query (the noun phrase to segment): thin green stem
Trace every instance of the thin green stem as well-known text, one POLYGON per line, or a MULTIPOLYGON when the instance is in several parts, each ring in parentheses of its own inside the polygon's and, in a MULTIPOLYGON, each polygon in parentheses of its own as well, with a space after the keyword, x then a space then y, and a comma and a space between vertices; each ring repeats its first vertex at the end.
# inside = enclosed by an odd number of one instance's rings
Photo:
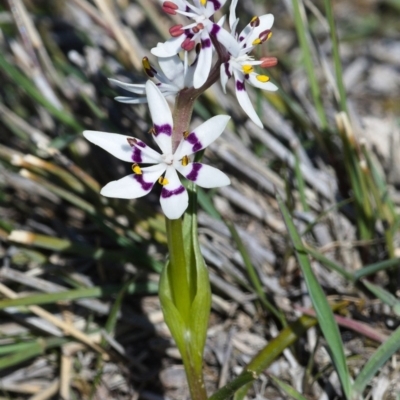
POLYGON ((331 39, 332 43, 332 47, 334 62, 336 77, 336 81, 339 93, 340 99, 340 103, 341 111, 347 112, 346 91, 344 86, 343 79, 342 69, 340 56, 339 49, 338 39, 336 33, 335 25, 331 0, 324 0, 325 8, 330 30, 331 39))
POLYGON ((185 322, 187 322, 189 318, 190 303, 190 289, 183 243, 182 220, 180 219, 171 220, 166 217, 166 224, 170 263, 168 268, 169 276, 169 280, 171 287, 171 292, 174 304, 180 313, 185 322))
POLYGON ((307 73, 310 86, 311 92, 316 110, 320 120, 321 128, 325 130, 328 126, 328 123, 324 108, 322 103, 320 90, 319 88, 320 86, 317 80, 315 72, 315 66, 313 65, 312 54, 311 54, 309 41, 307 39, 307 33, 308 31, 301 14, 300 3, 301 0, 292 0, 293 6, 296 29, 301 48, 302 49, 304 65, 307 73))

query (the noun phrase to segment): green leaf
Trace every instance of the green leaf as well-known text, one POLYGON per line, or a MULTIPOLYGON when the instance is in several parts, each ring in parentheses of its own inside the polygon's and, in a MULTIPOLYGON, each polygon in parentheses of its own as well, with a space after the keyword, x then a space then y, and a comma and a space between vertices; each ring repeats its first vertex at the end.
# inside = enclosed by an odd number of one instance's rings
POLYGON ((193 299, 190 309, 190 313, 189 330, 191 339, 190 344, 191 348, 190 355, 193 366, 198 373, 201 373, 202 367, 202 357, 206 340, 209 317, 211 305, 211 292, 208 271, 203 258, 198 241, 197 202, 197 187, 191 182, 188 187, 190 202, 188 210, 185 216, 183 227, 186 259, 190 261, 190 274, 191 296, 193 299))
POLYGON ((258 378, 258 375, 271 365, 274 360, 288 347, 292 345, 297 340, 311 327, 317 324, 317 319, 306 316, 302 316, 296 321, 286 327, 259 352, 245 368, 243 372, 236 378, 211 396, 208 400, 222 400, 227 399, 234 395, 235 400, 243 400, 253 381, 258 378))
POLYGON ((366 280, 363 280, 362 283, 366 286, 368 290, 372 293, 384 303, 392 307, 393 312, 397 315, 400 316, 400 300, 398 299, 389 292, 383 288, 372 283, 366 280))
POLYGON ((343 390, 347 398, 350 398, 351 390, 351 382, 339 329, 336 323, 331 309, 324 293, 312 270, 308 257, 307 252, 298 233, 291 217, 281 197, 277 194, 277 200, 286 225, 300 266, 307 286, 312 303, 314 307, 319 324, 323 334, 326 340, 331 353, 332 360, 342 384, 343 390))
POLYGON ((297 400, 308 400, 302 395, 295 389, 283 381, 274 376, 270 375, 268 375, 269 377, 275 384, 277 386, 289 396, 294 399, 297 400))
POLYGON ((169 280, 169 263, 167 263, 162 272, 160 277, 159 288, 159 295, 161 306, 163 313, 165 321, 170 330, 172 335, 175 340, 183 359, 187 359, 187 351, 184 338, 186 330, 186 325, 180 313, 174 303, 171 292, 169 280))
POLYGON ((353 392, 354 396, 353 399, 357 399, 361 395, 365 388, 371 381, 371 380, 389 358, 400 349, 400 326, 389 338, 389 339, 380 346, 368 361, 357 377, 353 385, 353 392))

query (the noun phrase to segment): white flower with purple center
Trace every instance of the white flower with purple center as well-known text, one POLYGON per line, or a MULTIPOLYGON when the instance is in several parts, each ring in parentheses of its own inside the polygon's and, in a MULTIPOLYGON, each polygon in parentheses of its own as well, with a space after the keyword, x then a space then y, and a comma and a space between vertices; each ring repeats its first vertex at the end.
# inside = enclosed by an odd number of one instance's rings
POLYGON ((221 27, 222 21, 215 23, 210 20, 211 16, 225 4, 226 0, 193 0, 194 5, 185 0, 172 0, 163 2, 163 10, 167 13, 172 15, 179 14, 183 15, 194 21, 186 26, 180 25, 173 26, 170 30, 172 38, 163 43, 158 43, 157 47, 153 48, 151 52, 158 57, 168 57, 177 54, 182 50, 189 51, 195 48, 197 43, 198 58, 193 80, 194 88, 199 88, 205 83, 211 71, 213 48, 211 36, 215 37, 229 52, 236 53, 239 49, 238 44, 234 37, 221 27))
MULTIPOLYGON (((182 89, 186 88, 193 87, 193 81, 194 65, 188 66, 187 57, 185 57, 185 61, 183 63, 178 54, 170 57, 161 58, 157 61, 161 70, 157 70, 153 65, 151 65, 147 57, 144 57, 142 61, 143 67, 147 76, 155 81, 162 94, 166 97, 171 96, 175 97, 182 89)), ((133 104, 146 103, 147 99, 146 95, 145 84, 133 84, 124 82, 114 79, 108 79, 113 83, 122 88, 137 95, 133 97, 121 96, 116 97, 115 100, 124 103, 133 104)))
POLYGON ((202 187, 211 188, 225 186, 230 184, 229 178, 221 171, 213 167, 196 162, 191 162, 190 156, 206 147, 220 136, 225 128, 230 118, 224 115, 216 116, 208 120, 190 132, 182 132, 182 139, 175 150, 172 147, 173 118, 168 104, 158 88, 153 82, 147 81, 145 89, 154 126, 151 131, 155 141, 161 150, 161 154, 147 146, 144 142, 136 138, 113 133, 94 131, 85 131, 83 134, 87 140, 99 146, 121 160, 133 163, 133 174, 111 182, 102 188, 101 194, 107 197, 130 199, 139 198, 149 193, 157 181, 162 187, 160 201, 163 212, 170 219, 176 219, 182 216, 188 205, 188 194, 181 182, 178 173, 202 187), (150 166, 143 167, 138 164, 154 164, 150 166))
POLYGON ((271 37, 271 28, 275 19, 272 14, 266 14, 259 17, 253 17, 249 24, 245 27, 239 35, 236 34, 236 29, 239 19, 237 19, 235 11, 237 0, 233 0, 230 9, 229 23, 231 30, 232 37, 235 37, 241 49, 236 54, 231 52, 229 60, 221 65, 220 76, 223 89, 226 94, 226 83, 233 74, 235 81, 235 86, 236 94, 239 103, 243 109, 252 121, 262 128, 263 124, 255 111, 253 106, 246 91, 245 82, 257 88, 270 91, 275 91, 279 88, 272 83, 267 75, 257 74, 254 69, 254 65, 263 68, 267 68, 276 65, 277 61, 275 57, 267 57, 256 60, 249 53, 258 45, 263 43, 271 37))

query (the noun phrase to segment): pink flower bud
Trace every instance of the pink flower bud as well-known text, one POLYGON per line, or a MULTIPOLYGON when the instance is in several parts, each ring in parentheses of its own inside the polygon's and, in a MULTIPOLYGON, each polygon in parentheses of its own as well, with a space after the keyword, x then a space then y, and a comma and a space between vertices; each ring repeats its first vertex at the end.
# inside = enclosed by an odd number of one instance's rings
POLYGON ((182 43, 181 45, 182 49, 186 50, 187 51, 191 51, 195 46, 195 41, 191 40, 190 38, 186 38, 182 43))
POLYGON ((162 6, 164 12, 171 15, 176 15, 176 11, 178 8, 178 6, 174 3, 170 1, 165 1, 162 6))
POLYGON ((263 62, 260 65, 260 67, 265 68, 269 68, 274 66, 277 65, 278 61, 276 57, 263 57, 259 60, 263 62))
POLYGON ((183 34, 184 33, 184 29, 183 31, 182 26, 184 25, 180 24, 179 25, 175 25, 170 28, 169 31, 170 35, 173 37, 177 37, 183 34))

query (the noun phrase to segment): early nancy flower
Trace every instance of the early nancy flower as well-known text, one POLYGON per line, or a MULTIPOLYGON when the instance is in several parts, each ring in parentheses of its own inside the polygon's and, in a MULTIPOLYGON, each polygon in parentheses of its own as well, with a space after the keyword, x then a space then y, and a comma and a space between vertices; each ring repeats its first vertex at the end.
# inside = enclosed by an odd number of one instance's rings
POLYGON ((145 89, 154 126, 151 131, 156 142, 163 154, 161 154, 147 146, 144 142, 136 138, 112 133, 93 131, 87 131, 83 133, 86 139, 99 146, 121 160, 133 163, 133 174, 124 177, 116 181, 112 181, 102 188, 101 194, 107 197, 130 199, 142 197, 150 192, 156 182, 162 185, 160 201, 163 212, 170 219, 177 219, 181 217, 188 205, 188 194, 181 182, 177 172, 202 187, 209 188, 224 186, 230 184, 230 180, 224 173, 217 169, 203 164, 191 161, 190 156, 203 149, 219 137, 225 128, 230 117, 222 115, 214 117, 205 122, 191 132, 182 132, 182 139, 175 151, 173 151, 171 138, 173 129, 172 115, 167 102, 155 84, 148 80, 145 89), (140 164, 153 164, 142 168, 140 164))
POLYGON ((239 104, 247 114, 256 124, 262 128, 263 124, 256 113, 247 93, 245 86, 245 81, 255 87, 265 90, 271 91, 275 91, 279 88, 269 81, 268 75, 257 74, 254 69, 254 65, 263 68, 267 68, 276 65, 277 61, 275 57, 267 57, 256 60, 248 54, 258 45, 269 39, 271 35, 271 28, 275 19, 272 14, 266 14, 259 17, 253 17, 249 24, 244 28, 240 34, 236 34, 236 28, 239 20, 236 17, 235 11, 237 0, 233 0, 231 4, 230 11, 229 22, 232 34, 236 39, 241 49, 236 53, 231 53, 228 61, 222 64, 220 72, 221 82, 224 92, 226 92, 226 84, 229 78, 233 75, 235 80, 235 89, 239 104))
POLYGON ((172 38, 164 43, 158 43, 157 47, 153 48, 151 52, 158 57, 167 57, 176 54, 182 50, 189 51, 193 49, 199 44, 197 51, 199 51, 197 64, 194 76, 194 87, 199 88, 205 83, 209 75, 212 63, 212 43, 211 36, 213 36, 230 52, 237 52, 239 47, 235 39, 218 24, 211 21, 210 17, 225 4, 226 0, 193 0, 194 5, 185 0, 172 0, 163 2, 163 10, 167 13, 173 15, 178 13, 187 17, 195 21, 185 26, 181 25, 174 25, 170 30, 172 38))
MULTIPOLYGON (((193 87, 193 81, 194 65, 188 66, 187 57, 185 57, 184 63, 177 54, 170 57, 159 58, 158 63, 160 67, 159 71, 152 65, 150 63, 147 57, 143 58, 142 63, 146 74, 149 78, 154 80, 161 92, 165 97, 172 96, 176 96, 182 89, 186 88, 193 87)), ((147 99, 146 95, 145 84, 133 84, 124 82, 114 79, 108 79, 112 82, 120 87, 137 95, 133 97, 119 96, 114 99, 123 103, 133 104, 146 103, 147 99)))

